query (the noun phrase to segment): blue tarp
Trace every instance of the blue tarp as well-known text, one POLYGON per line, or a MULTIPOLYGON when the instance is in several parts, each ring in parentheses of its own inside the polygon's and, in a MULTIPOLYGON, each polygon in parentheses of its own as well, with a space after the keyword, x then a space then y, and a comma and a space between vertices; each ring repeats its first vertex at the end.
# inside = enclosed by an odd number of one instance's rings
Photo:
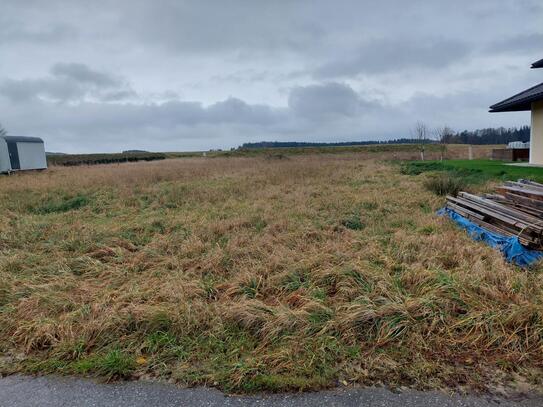
POLYGON ((491 232, 472 222, 448 208, 442 208, 436 214, 449 217, 462 228, 465 229, 472 238, 477 241, 482 241, 492 247, 500 250, 508 262, 513 263, 521 267, 527 267, 543 258, 543 251, 531 250, 523 246, 519 241, 518 237, 508 237, 491 232))

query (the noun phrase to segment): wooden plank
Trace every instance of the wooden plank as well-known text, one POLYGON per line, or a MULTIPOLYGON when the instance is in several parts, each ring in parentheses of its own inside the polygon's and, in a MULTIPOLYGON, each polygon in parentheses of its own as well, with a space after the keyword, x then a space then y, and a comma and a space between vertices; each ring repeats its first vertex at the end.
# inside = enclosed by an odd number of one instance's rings
POLYGON ((456 212, 485 229, 498 234, 517 237, 523 245, 534 248, 542 249, 543 235, 543 184, 523 179, 516 181, 508 181, 496 188, 497 193, 480 196, 461 191, 457 197, 447 196, 446 207, 456 212))
POLYGON ((514 193, 520 195, 527 196, 533 199, 539 200, 543 200, 543 192, 536 191, 534 190, 524 189, 513 187, 501 186, 496 188, 496 190, 502 194, 504 194, 508 192, 514 193))
POLYGON ((543 201, 536 200, 525 196, 515 194, 510 192, 506 192, 505 197, 509 200, 520 203, 526 206, 533 207, 538 209, 543 210, 543 201))
POLYGON ((457 197, 454 202, 461 206, 466 207, 471 210, 475 210, 480 213, 498 219, 504 223, 512 225, 520 230, 524 229, 529 228, 529 224, 525 223, 515 218, 502 213, 496 212, 496 211, 478 204, 478 203, 470 201, 460 200, 457 197))
POLYGON ((535 185, 531 183, 524 182, 520 182, 520 180, 518 181, 507 181, 503 184, 506 186, 515 187, 523 189, 532 189, 538 191, 543 191, 543 187, 539 186, 540 185, 535 185))
POLYGON ((519 179, 518 182, 522 184, 528 185, 539 188, 543 189, 543 184, 534 181, 523 179, 519 179))
POLYGON ((454 211, 459 213, 461 215, 466 217, 468 216, 482 220, 484 220, 486 216, 477 213, 468 209, 462 207, 452 202, 447 202, 446 206, 450 208, 454 211))
MULTIPOLYGON (((509 228, 503 225, 499 224, 498 225, 486 222, 482 220, 477 216, 473 216, 468 213, 460 213, 460 214, 474 223, 480 226, 485 229, 498 234, 511 237, 512 236, 517 237, 520 243, 526 246, 535 247, 539 247, 540 245, 539 241, 521 234, 520 235, 518 230, 509 228)), ((450 207, 454 210, 456 209, 451 207, 452 205, 457 206, 448 202, 446 207, 450 207)), ((463 208, 460 208, 461 211, 463 208)))
POLYGON ((464 198, 478 203, 489 207, 496 210, 507 214, 511 216, 525 221, 529 223, 533 222, 536 223, 540 223, 540 219, 525 213, 519 210, 509 208, 504 205, 500 203, 471 194, 462 192, 458 195, 464 198))
MULTIPOLYGON (((501 215, 505 215, 518 222, 523 223, 522 227, 531 226, 536 226, 541 220, 535 217, 518 210, 512 209, 500 204, 484 198, 479 197, 475 195, 464 192, 460 192, 459 196, 468 200, 476 203, 481 206, 486 207, 492 210, 501 215)), ((538 227, 543 229, 543 223, 538 227)))

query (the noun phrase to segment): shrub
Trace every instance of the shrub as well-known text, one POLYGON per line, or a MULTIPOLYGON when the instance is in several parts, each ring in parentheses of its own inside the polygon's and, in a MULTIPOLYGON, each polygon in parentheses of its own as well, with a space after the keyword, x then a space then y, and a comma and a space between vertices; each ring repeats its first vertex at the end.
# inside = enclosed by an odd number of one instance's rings
POLYGON ((465 184, 463 180, 457 177, 452 176, 447 174, 439 174, 429 179, 424 182, 424 187, 429 190, 440 196, 451 195, 456 196, 461 190, 465 188, 465 184))

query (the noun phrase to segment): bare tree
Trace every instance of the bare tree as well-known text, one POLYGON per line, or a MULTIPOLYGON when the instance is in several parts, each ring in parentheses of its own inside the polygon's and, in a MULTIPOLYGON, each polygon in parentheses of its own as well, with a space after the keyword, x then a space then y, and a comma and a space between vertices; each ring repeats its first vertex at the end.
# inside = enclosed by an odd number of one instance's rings
POLYGON ((0 136, 7 136, 7 129, 6 131, 4 127, 3 129, 3 127, 0 123, 0 136))
POLYGON ((439 145, 440 156, 440 160, 442 161, 446 152, 447 148, 447 142, 454 133, 452 129, 446 125, 441 127, 436 128, 434 131, 435 138, 439 145))
POLYGON ((418 121, 412 130, 412 135, 414 139, 416 139, 420 152, 421 160, 424 160, 425 145, 428 140, 429 130, 425 123, 421 121, 418 121))

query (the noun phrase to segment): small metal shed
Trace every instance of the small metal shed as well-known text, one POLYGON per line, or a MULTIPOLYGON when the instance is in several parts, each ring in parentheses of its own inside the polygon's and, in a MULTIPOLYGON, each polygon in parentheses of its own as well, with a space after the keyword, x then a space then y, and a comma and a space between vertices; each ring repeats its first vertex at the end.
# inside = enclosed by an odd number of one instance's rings
POLYGON ((47 164, 44 143, 41 138, 34 137, 0 136, 0 173, 8 173, 13 171, 47 169, 47 164))

